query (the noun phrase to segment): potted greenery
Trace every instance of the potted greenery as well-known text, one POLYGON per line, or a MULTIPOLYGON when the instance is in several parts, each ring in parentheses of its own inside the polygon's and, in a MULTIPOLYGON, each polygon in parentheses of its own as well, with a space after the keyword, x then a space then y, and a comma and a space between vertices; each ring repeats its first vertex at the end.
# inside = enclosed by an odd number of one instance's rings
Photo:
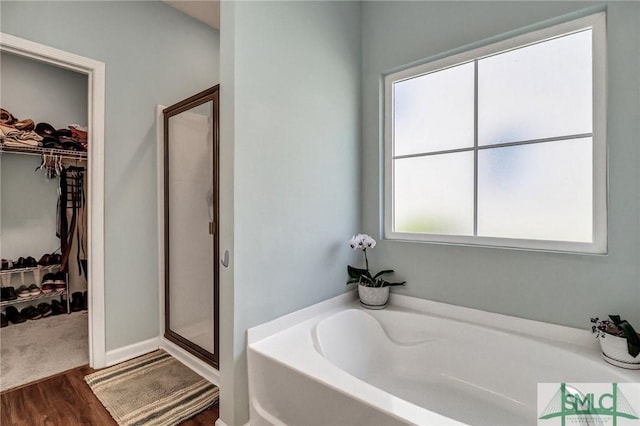
POLYGON ((394 283, 384 280, 381 276, 395 272, 392 270, 382 270, 373 276, 369 270, 369 265, 366 250, 375 248, 376 242, 373 238, 366 234, 359 234, 352 237, 349 243, 350 247, 355 250, 362 250, 365 260, 365 269, 358 268, 348 265, 347 270, 350 277, 346 284, 354 283, 358 283, 358 292, 361 304, 365 307, 371 309, 381 309, 385 307, 387 303, 389 295, 389 286, 405 285, 405 282, 400 282, 394 283))
POLYGON ((600 343, 604 359, 611 364, 625 368, 636 369, 640 369, 640 336, 626 320, 622 320, 619 315, 609 315, 610 320, 601 320, 598 318, 591 318, 592 325, 592 332, 595 333, 600 343))

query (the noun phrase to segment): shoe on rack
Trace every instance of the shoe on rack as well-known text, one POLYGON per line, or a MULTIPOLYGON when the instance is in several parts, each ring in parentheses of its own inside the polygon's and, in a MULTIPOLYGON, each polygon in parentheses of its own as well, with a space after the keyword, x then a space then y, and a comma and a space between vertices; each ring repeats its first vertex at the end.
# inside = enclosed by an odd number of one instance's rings
POLYGON ((25 258, 23 257, 19 257, 17 261, 13 262, 14 264, 14 268, 17 269, 25 268, 25 258))
POLYGON ((52 273, 47 273, 43 276, 42 281, 41 285, 42 284, 55 284, 55 278, 56 274, 52 273))
POLYGON ((51 264, 51 255, 49 254, 44 254, 40 259, 38 262, 39 265, 46 266, 51 264))
POLYGON ((38 311, 36 307, 32 306, 30 306, 23 308, 20 312, 21 316, 25 318, 31 320, 36 320, 42 317, 42 314, 38 311))
POLYGON ((9 321, 14 324, 24 323, 26 320, 18 311, 15 306, 10 306, 6 309, 5 313, 9 321))
POLYGON ((34 283, 27 288, 29 291, 30 296, 36 296, 42 293, 39 287, 34 283))
POLYGON ((14 268, 14 265, 12 260, 10 259, 1 259, 1 263, 0 270, 9 270, 14 268))
POLYGON ((72 299, 70 308, 71 312, 75 312, 82 311, 83 309, 84 302, 83 301, 83 293, 81 292, 74 292, 72 295, 72 299))
POLYGON ((58 315, 62 314, 67 313, 66 305, 65 301, 64 304, 57 300, 53 300, 51 303, 52 315, 58 315))
POLYGON ((40 313, 43 318, 46 317, 51 316, 53 312, 50 304, 44 302, 40 303, 37 307, 38 312, 40 313))
POLYGON ((1 313, 0 316, 0 328, 3 328, 9 325, 8 319, 7 318, 4 313, 1 313))
POLYGON ((25 266, 28 267, 36 267, 38 266, 38 262, 33 257, 29 256, 30 257, 25 258, 25 266))
POLYGON ((52 253, 50 257, 50 265, 57 265, 61 264, 61 259, 62 261, 61 255, 59 254, 52 253))
POLYGON ((14 287, 3 287, 1 288, 0 289, 0 301, 8 301, 15 300, 17 299, 17 295, 15 291, 14 287))
POLYGON ((54 274, 54 281, 55 289, 58 291, 63 290, 67 289, 66 288, 65 274, 61 272, 58 272, 54 274))
POLYGON ((44 293, 50 293, 54 291, 55 289, 55 284, 50 283, 46 283, 42 285, 41 290, 44 293))
POLYGON ((30 292, 28 288, 24 285, 21 285, 16 291, 18 298, 25 298, 30 296, 30 292))

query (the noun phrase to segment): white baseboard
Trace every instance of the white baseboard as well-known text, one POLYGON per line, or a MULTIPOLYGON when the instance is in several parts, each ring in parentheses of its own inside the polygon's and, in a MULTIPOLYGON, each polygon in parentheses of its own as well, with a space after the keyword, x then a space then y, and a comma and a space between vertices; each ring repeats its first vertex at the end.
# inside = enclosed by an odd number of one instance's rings
POLYGON ((111 366, 160 349, 164 350, 209 381, 218 386, 220 381, 218 370, 192 355, 173 343, 163 338, 157 337, 151 339, 106 352, 106 366, 111 366))
MULTIPOLYGON (((172 342, 162 337, 159 341, 159 348, 164 350, 170 354, 191 369, 218 387, 220 384, 220 380, 219 371, 198 358, 192 355, 172 342)), ((223 423, 222 426, 226 426, 223 423)))
MULTIPOLYGON (((215 426, 227 426, 225 422, 224 422, 219 418, 218 418, 215 423, 215 426)), ((250 423, 248 422, 243 426, 250 426, 250 423)))
POLYGON ((154 338, 110 351, 106 352, 106 366, 111 366, 134 358, 156 350, 159 348, 159 337, 154 337, 154 338))

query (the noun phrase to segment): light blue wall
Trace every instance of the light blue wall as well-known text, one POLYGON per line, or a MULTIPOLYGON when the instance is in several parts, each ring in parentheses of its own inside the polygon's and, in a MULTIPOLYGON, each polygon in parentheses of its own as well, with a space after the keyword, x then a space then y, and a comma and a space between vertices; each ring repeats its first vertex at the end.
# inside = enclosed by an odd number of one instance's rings
POLYGON ((368 2, 363 5, 363 222, 365 231, 381 236, 381 177, 378 166, 381 162, 381 75, 408 64, 465 46, 477 46, 477 42, 591 7, 608 10, 608 127, 609 163, 609 255, 591 256, 401 242, 381 241, 371 255, 379 268, 392 267, 408 282, 407 287, 393 289, 398 293, 571 326, 587 328, 590 316, 619 313, 640 325, 640 177, 640 143, 640 2, 587 3, 579 2, 368 2))
POLYGON ((106 66, 105 203, 105 267, 106 339, 107 351, 156 337, 159 331, 158 310, 158 286, 155 105, 160 104, 169 105, 218 83, 219 67, 219 32, 160 2, 153 1, 83 2, 23 2, 1 1, 1 31, 104 62, 106 66))
POLYGON ((74 124, 87 125, 87 99, 88 95, 86 75, 67 70, 12 54, 3 51, 0 55, 0 101, 1 105, 19 119, 31 118, 35 123, 44 122, 51 124, 56 128, 66 128, 68 124, 74 124))
MULTIPOLYGON (((246 422, 248 413, 246 356, 246 329, 253 326, 341 293, 345 291, 346 264, 353 259, 346 242, 359 226, 360 121, 360 5, 349 2, 223 2, 221 24, 222 158, 233 157, 233 206, 222 212, 222 226, 226 217, 234 216, 234 238, 233 274, 224 270, 221 282, 221 324, 233 324, 233 335, 222 332, 221 387, 222 396, 221 415, 224 423, 238 425, 246 422)), ((223 237, 222 248, 227 248, 231 242, 223 237)), ((230 173, 223 165, 223 174, 230 173)))

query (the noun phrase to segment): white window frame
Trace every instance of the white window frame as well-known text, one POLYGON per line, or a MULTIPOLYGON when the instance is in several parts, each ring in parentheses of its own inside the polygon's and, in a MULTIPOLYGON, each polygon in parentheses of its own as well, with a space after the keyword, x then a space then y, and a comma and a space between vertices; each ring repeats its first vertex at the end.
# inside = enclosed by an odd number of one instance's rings
POLYGON ((498 247, 520 249, 595 254, 607 254, 607 158, 606 123, 606 12, 601 12, 520 35, 444 58, 432 61, 384 76, 384 239, 451 244, 498 247), (450 235, 394 232, 393 228, 394 186, 393 178, 394 174, 393 84, 411 78, 507 51, 515 48, 537 43, 563 35, 581 31, 587 29, 592 29, 593 123, 593 241, 589 243, 579 242, 450 235))

